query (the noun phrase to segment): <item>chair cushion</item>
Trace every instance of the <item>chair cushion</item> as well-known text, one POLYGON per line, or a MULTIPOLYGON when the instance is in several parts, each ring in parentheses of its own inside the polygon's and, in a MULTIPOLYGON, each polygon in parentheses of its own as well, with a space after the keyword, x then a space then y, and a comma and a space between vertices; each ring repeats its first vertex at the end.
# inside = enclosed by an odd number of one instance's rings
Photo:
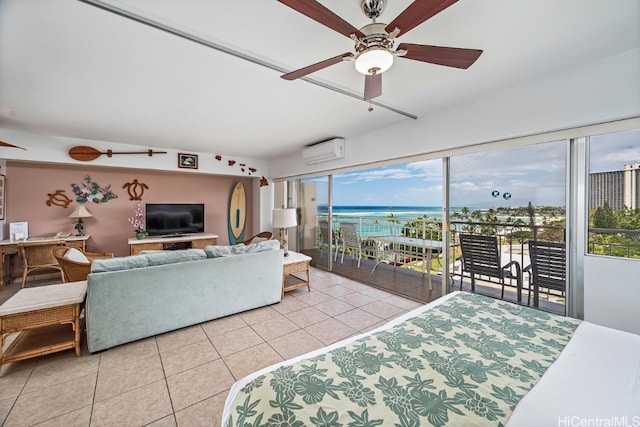
POLYGON ((90 263, 89 259, 82 252, 76 248, 70 248, 70 249, 66 251, 64 257, 69 260, 72 261, 82 263, 90 263))

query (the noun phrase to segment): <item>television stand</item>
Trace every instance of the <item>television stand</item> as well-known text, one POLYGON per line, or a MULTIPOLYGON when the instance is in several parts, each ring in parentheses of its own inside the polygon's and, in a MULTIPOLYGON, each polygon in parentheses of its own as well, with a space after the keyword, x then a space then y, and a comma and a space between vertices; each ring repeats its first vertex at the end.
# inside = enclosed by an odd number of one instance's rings
POLYGON ((193 248, 191 242, 184 241, 186 242, 177 242, 167 243, 163 244, 163 250, 181 250, 193 248))
POLYGON ((218 236, 219 235, 207 233, 195 233, 182 236, 166 236, 148 237, 145 239, 129 238, 128 242, 130 250, 130 255, 134 255, 138 254, 142 251, 149 250, 174 250, 194 248, 202 249, 208 245, 216 245, 218 236))

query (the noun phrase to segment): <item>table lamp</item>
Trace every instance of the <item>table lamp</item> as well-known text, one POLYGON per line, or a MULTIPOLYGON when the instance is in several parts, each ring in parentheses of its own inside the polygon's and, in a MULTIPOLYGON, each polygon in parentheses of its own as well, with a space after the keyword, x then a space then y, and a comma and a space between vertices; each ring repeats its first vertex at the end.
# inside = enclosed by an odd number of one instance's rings
POLYGON ((84 236, 83 229, 84 227, 83 222, 83 218, 92 217, 92 214, 86 209, 84 205, 78 205, 74 210, 69 216, 71 218, 77 218, 77 222, 74 228, 78 231, 77 236, 84 236))
POLYGON ((281 247, 284 251, 284 256, 288 256, 288 228, 293 227, 297 225, 296 213, 296 209, 274 209, 272 222, 273 228, 279 228, 279 238, 281 245, 281 247))

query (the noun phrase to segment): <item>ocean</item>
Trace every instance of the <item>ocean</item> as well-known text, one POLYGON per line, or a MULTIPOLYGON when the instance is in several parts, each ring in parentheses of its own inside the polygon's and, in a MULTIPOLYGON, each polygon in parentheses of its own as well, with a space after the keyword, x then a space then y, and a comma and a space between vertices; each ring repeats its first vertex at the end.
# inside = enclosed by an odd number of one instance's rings
MULTIPOLYGON (((376 218, 388 218, 392 213, 394 217, 400 219, 412 219, 426 215, 430 219, 440 220, 442 216, 442 207, 438 206, 414 207, 392 206, 333 206, 333 217, 346 216, 356 216, 376 218)), ((326 215, 329 212, 327 206, 318 206, 318 213, 326 215)), ((452 212, 454 211, 460 208, 452 208, 452 212)))
MULTIPOLYGON (((412 220, 426 215, 429 220, 440 220, 442 217, 442 208, 438 206, 414 207, 392 206, 333 206, 333 215, 334 221, 338 222, 342 219, 349 222, 358 222, 358 231, 362 237, 367 237, 373 235, 398 234, 405 221, 412 220), (402 220, 398 223, 387 220, 392 213, 395 219, 402 220)), ((329 214, 327 206, 318 206, 318 214, 321 216, 329 214)))
MULTIPOLYGON (((408 221, 416 219, 420 217, 426 216, 425 227, 431 228, 426 225, 433 221, 441 221, 442 217, 442 207, 438 206, 410 207, 404 206, 333 206, 333 216, 334 222, 346 221, 347 222, 355 222, 359 224, 358 229, 362 236, 389 234, 399 234, 400 230, 408 221), (394 218, 401 221, 387 221, 392 213, 394 218)), ((317 208, 318 215, 326 217, 328 214, 328 209, 326 205, 322 205, 317 208)), ((478 210, 484 212, 490 208, 473 207, 468 209, 471 212, 478 210)), ((460 212, 465 208, 459 207, 451 207, 451 215, 456 212, 460 212)), ((536 217, 536 223, 541 224, 544 217, 536 217)), ((499 221, 506 220, 507 217, 496 215, 499 221)), ((528 221, 528 218, 521 217, 523 220, 528 221)))

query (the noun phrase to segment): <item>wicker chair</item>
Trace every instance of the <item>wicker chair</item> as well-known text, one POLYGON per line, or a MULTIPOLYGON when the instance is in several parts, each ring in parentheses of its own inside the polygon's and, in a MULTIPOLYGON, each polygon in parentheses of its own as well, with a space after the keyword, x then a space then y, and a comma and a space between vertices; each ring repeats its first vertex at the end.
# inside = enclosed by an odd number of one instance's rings
POLYGON ((273 233, 268 231, 264 231, 252 236, 252 237, 241 242, 242 243, 246 245, 250 244, 253 239, 256 238, 268 240, 271 240, 273 236, 273 233))
POLYGON ((63 246, 52 249, 52 254, 63 273, 63 281, 68 282, 72 282, 86 280, 91 268, 91 263, 96 259, 113 258, 113 253, 106 252, 100 253, 85 252, 80 250, 89 261, 88 263, 75 261, 67 258, 65 255, 70 248, 63 246))
POLYGON ((41 274, 54 273, 59 272, 64 282, 64 276, 62 271, 55 258, 52 254, 53 249, 65 244, 62 242, 34 242, 30 243, 24 242, 17 244, 18 249, 22 260, 23 266, 22 289, 25 286, 28 275, 34 273, 41 274))

